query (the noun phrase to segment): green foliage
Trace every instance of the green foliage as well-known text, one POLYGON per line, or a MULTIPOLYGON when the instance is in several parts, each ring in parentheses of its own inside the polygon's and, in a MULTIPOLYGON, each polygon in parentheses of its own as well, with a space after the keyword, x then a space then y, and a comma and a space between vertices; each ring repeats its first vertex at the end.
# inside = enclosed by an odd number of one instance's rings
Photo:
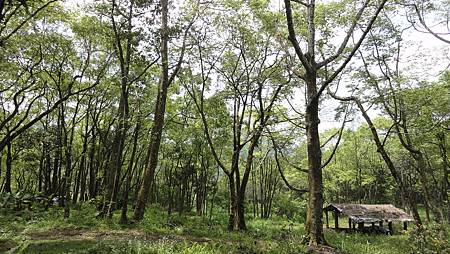
POLYGON ((304 223, 306 216, 306 201, 302 198, 295 198, 295 196, 291 194, 281 192, 278 196, 274 201, 275 213, 277 216, 284 217, 290 220, 293 220, 297 222, 304 223))
MULTIPOLYGON (((324 170, 325 187, 326 185, 325 196, 326 202, 352 202, 361 200, 364 203, 382 203, 391 201, 392 189, 392 181, 382 159, 377 152, 373 142, 372 135, 366 125, 362 125, 355 130, 347 130, 343 132, 341 142, 333 160, 324 170)), ((379 129, 384 130, 384 127, 390 122, 383 118, 378 118, 373 121, 379 129)), ((398 144, 393 140, 389 140, 387 144, 389 151, 393 151, 398 144)), ((327 158, 331 153, 334 146, 332 146, 324 151, 324 157, 327 158)))
POLYGON ((49 198, 41 195, 42 194, 32 194, 21 192, 20 191, 15 193, 4 193, 0 194, 0 213, 20 212, 25 209, 43 209, 47 206, 49 202, 49 198))
POLYGON ((444 225, 440 224, 432 223, 423 228, 418 229, 416 228, 410 232, 409 239, 408 239, 411 243, 411 251, 408 253, 415 254, 442 254, 450 252, 450 247, 449 228, 444 225))

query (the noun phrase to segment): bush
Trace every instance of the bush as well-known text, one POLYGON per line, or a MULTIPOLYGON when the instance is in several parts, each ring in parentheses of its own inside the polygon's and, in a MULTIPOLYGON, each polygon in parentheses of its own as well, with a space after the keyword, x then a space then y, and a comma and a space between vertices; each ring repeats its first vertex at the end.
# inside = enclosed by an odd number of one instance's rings
POLYGON ((280 194, 278 198, 274 200, 274 206, 276 215, 287 218, 287 219, 294 220, 301 223, 304 223, 306 216, 306 201, 304 200, 297 199, 293 197, 289 194, 288 195, 284 194, 280 194))
POLYGON ((0 211, 4 212, 17 211, 21 211, 25 209, 32 210, 32 207, 42 209, 49 207, 49 198, 39 193, 33 194, 27 193, 20 192, 20 191, 16 193, 2 193, 0 196, 0 211))
POLYGON ((445 254, 450 253, 449 233, 445 230, 445 226, 441 224, 431 224, 426 227, 421 228, 417 228, 411 231, 409 237, 412 247, 411 254, 445 254))

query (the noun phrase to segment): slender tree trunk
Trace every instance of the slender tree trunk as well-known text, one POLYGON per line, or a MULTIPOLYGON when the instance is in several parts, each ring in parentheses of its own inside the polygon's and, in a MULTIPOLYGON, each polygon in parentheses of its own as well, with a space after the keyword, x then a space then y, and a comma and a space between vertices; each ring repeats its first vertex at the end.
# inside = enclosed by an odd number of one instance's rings
POLYGON ((64 196, 63 201, 64 199, 64 218, 66 219, 69 217, 70 213, 70 194, 71 172, 71 155, 69 151, 70 150, 69 146, 68 135, 69 135, 66 124, 65 123, 65 119, 64 104, 60 104, 60 113, 62 121, 61 123, 61 127, 63 131, 63 142, 65 157, 65 162, 64 167, 65 165, 64 176, 64 181, 62 196, 64 196))
MULTIPOLYGON (((74 114, 72 118, 71 124, 72 124, 70 131, 67 131, 65 124, 63 124, 64 133, 65 159, 66 164, 65 165, 65 171, 64 180, 65 184, 64 213, 64 218, 68 218, 70 213, 70 196, 72 177, 72 151, 76 121, 76 119, 80 103, 78 99, 74 114)), ((64 106, 62 103, 61 108, 62 116, 64 120, 64 106)))
POLYGON ((131 184, 133 173, 133 168, 138 142, 139 133, 141 125, 138 119, 133 135, 133 146, 131 154, 129 164, 128 162, 127 175, 126 184, 124 190, 123 203, 121 213, 120 223, 126 223, 128 220, 127 215, 130 186, 131 184))
POLYGON ((427 220, 430 221, 429 212, 431 210, 435 220, 439 222, 443 221, 444 220, 444 216, 442 210, 437 206, 438 200, 437 201, 435 196, 433 199, 429 184, 428 183, 428 179, 426 175, 426 171, 427 166, 424 159, 422 151, 418 151, 418 152, 415 157, 414 157, 417 163, 418 167, 419 178, 421 183, 422 191, 424 196, 427 209, 427 220))
POLYGON ((104 217, 112 218, 112 213, 116 206, 118 193, 120 185, 123 152, 125 145, 126 134, 128 129, 129 107, 128 101, 129 79, 129 75, 132 46, 132 21, 134 2, 133 0, 130 1, 128 16, 126 18, 127 22, 126 41, 126 51, 122 46, 122 39, 114 18, 114 11, 117 7, 115 1, 113 0, 111 17, 115 39, 115 44, 114 46, 119 59, 121 73, 121 89, 119 106, 117 115, 118 121, 118 125, 115 131, 111 157, 108 164, 108 172, 107 183, 108 189, 103 212, 104 217))
POLYGON ((117 187, 119 183, 120 176, 122 163, 122 157, 124 145, 125 133, 125 128, 123 111, 124 107, 124 99, 122 94, 121 96, 121 101, 119 105, 119 123, 115 131, 114 138, 107 168, 106 186, 107 190, 106 196, 104 201, 103 212, 103 216, 108 218, 112 218, 112 213, 115 208, 117 199, 117 187))
POLYGON ((11 193, 12 191, 11 184, 12 172, 11 174, 12 168, 12 157, 11 146, 11 142, 8 142, 7 145, 6 167, 5 178, 5 184, 3 190, 6 193, 11 193))
POLYGON ((441 156, 443 163, 442 165, 443 169, 443 177, 442 182, 441 193, 442 199, 444 203, 447 203, 447 212, 446 210, 447 217, 447 221, 450 221, 450 202, 448 192, 450 187, 449 176, 449 165, 446 147, 445 133, 443 132, 442 132, 437 135, 437 137, 439 141, 438 145, 439 145, 441 156))
POLYGON ((45 189, 45 193, 48 197, 50 195, 52 190, 51 179, 51 158, 50 143, 46 141, 44 141, 45 153, 45 174, 44 183, 45 189))
POLYGON ((38 192, 42 192, 44 182, 45 174, 45 147, 44 142, 42 145, 40 161, 39 162, 39 166, 38 183, 38 192))
POLYGON ((257 199, 256 182, 256 173, 254 169, 251 174, 252 178, 252 201, 253 207, 253 218, 255 219, 257 215, 257 208, 256 210, 257 203, 257 199))
POLYGON ((94 122, 91 132, 91 143, 89 153, 89 198, 91 199, 96 197, 96 189, 97 178, 96 180, 97 174, 96 165, 98 165, 98 161, 95 161, 95 153, 97 148, 96 144, 97 140, 96 130, 95 126, 97 125, 94 122))
POLYGON ((362 104, 358 100, 352 99, 356 102, 358 107, 370 129, 375 143, 377 147, 377 151, 382 157, 395 181, 398 185, 403 195, 407 201, 409 207, 414 219, 417 226, 421 227, 422 223, 417 207, 417 203, 412 191, 408 188, 406 186, 398 171, 395 166, 380 140, 376 129, 367 113, 364 108, 362 104))
POLYGON ((238 230, 238 226, 237 207, 237 200, 235 181, 234 176, 235 175, 232 174, 228 175, 229 185, 229 214, 228 229, 229 231, 238 230))
POLYGON ((56 143, 56 147, 53 166, 52 187, 52 193, 55 195, 59 195, 60 200, 59 204, 62 205, 64 201, 64 200, 61 196, 61 190, 60 186, 61 184, 59 180, 60 178, 61 172, 62 150, 62 125, 64 120, 62 119, 60 109, 61 105, 58 110, 57 131, 56 143))
POLYGON ((82 172, 80 168, 79 169, 77 173, 76 171, 75 184, 73 189, 72 202, 74 204, 76 204, 78 200, 79 191, 80 187, 80 183, 82 178, 82 172))
POLYGON ((235 222, 236 226, 235 227, 235 231, 237 227, 237 230, 247 230, 245 219, 245 196, 239 193, 237 196, 238 197, 237 202, 237 222, 235 222))
POLYGON ((84 201, 84 198, 86 186, 86 161, 88 144, 89 128, 89 119, 90 101, 89 101, 85 118, 85 128, 83 136, 83 142, 81 158, 79 169, 77 183, 77 187, 75 188, 73 200, 74 205, 76 203, 78 198, 78 194, 80 194, 80 201, 84 201))
POLYGON ((139 220, 143 218, 145 209, 145 206, 148 199, 150 190, 154 176, 158 161, 158 156, 163 128, 164 122, 164 118, 166 107, 167 94, 170 83, 169 84, 168 47, 169 34, 168 27, 168 0, 160 0, 161 8, 161 48, 160 46, 162 65, 162 70, 155 109, 154 122, 150 138, 150 142, 148 150, 149 157, 147 166, 144 175, 143 181, 138 194, 137 201, 134 213, 134 219, 139 220))

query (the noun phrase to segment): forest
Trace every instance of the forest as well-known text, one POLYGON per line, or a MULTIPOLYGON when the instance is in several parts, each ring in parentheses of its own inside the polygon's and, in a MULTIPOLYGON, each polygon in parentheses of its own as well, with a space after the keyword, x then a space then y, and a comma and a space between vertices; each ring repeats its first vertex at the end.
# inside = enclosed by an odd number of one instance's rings
POLYGON ((446 0, 0 0, 0 253, 308 253, 339 254, 450 254, 450 2, 446 0))

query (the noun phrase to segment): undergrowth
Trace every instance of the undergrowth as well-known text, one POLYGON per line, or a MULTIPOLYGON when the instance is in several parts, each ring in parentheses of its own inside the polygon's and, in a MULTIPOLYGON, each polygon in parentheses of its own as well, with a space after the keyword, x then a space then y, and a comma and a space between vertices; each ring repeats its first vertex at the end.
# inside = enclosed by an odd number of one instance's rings
MULTIPOLYGON (((119 217, 119 212, 115 213, 112 219, 97 219, 97 211, 93 205, 84 205, 73 208, 69 219, 64 219, 62 209, 54 206, 46 211, 25 211, 21 214, 10 214, 4 213, 0 215, 0 252, 15 253, 186 253, 306 253, 307 247, 301 243, 305 233, 303 224, 275 216, 269 219, 261 219, 248 217, 247 224, 248 230, 244 232, 229 232, 226 228, 228 216, 223 211, 217 210, 212 217, 202 217, 187 213, 182 215, 176 214, 169 215, 161 207, 151 206, 147 209, 144 219, 139 222, 134 222, 124 225, 118 223, 119 217), (81 232, 125 232, 124 238, 116 239, 103 238, 99 239, 70 239, 70 237, 53 239, 35 239, 29 236, 36 232, 59 231, 63 232, 73 230, 81 232), (130 231, 140 232, 139 236, 126 235, 130 231), (150 240, 141 237, 151 236, 150 240)), ((338 249, 350 254, 388 254, 417 253, 410 243, 415 240, 408 233, 401 233, 393 236, 377 235, 368 235, 353 233, 340 233, 330 229, 325 231, 325 236, 329 244, 338 249)), ((427 253, 450 253, 440 251, 427 253)), ((425 238, 418 238, 418 242, 425 238)))

